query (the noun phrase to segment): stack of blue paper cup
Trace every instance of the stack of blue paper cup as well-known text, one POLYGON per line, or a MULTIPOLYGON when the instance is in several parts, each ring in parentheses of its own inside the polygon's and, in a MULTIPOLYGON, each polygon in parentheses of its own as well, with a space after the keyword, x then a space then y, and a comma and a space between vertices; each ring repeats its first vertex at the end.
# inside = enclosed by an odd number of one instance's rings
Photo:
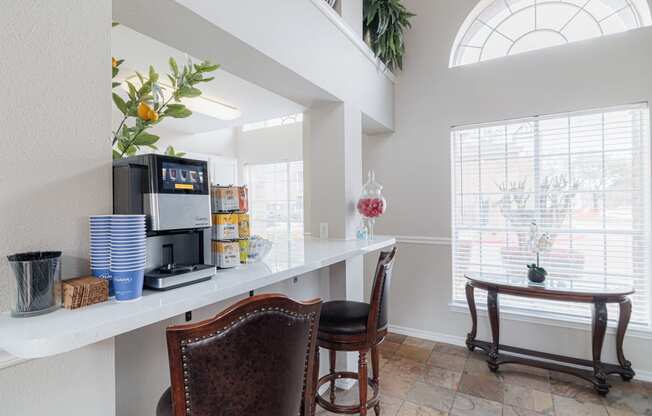
POLYGON ((110 272, 117 301, 125 301, 136 300, 142 297, 144 273, 146 261, 146 238, 145 215, 113 215, 111 219, 110 234, 110 272))
POLYGON ((90 258, 92 275, 109 280, 109 294, 113 297, 113 287, 110 274, 110 254, 111 232, 111 215, 98 215, 89 217, 90 237, 90 258))

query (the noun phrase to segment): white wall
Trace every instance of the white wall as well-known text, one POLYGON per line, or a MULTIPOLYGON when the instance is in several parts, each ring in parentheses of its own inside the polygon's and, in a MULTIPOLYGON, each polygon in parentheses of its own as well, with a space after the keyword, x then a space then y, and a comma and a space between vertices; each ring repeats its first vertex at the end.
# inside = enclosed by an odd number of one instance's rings
MULTIPOLYGON (((0 25, 3 34, 0 38, 3 74, 0 78, 0 89, 5 97, 0 114, 0 144, 0 254, 0 311, 9 310, 7 282, 12 276, 5 256, 10 253, 32 250, 54 249, 63 251, 63 278, 88 273, 87 215, 111 212, 110 79, 110 48, 111 0, 96 1, 72 0, 54 2, 45 0, 16 1, 0 0, 0 25)), ((97 415, 114 415, 113 341, 108 341, 71 353, 26 363, 0 371, 0 400, 3 414, 22 415, 36 414, 97 415)))
POLYGON ((153 133, 160 136, 160 140, 156 145, 161 153, 171 144, 177 152, 197 153, 221 156, 229 158, 236 158, 236 136, 233 128, 229 128, 202 133, 194 134, 180 134, 176 132, 167 130, 162 126, 152 130, 153 133))
MULTIPOLYGON (((405 7, 417 14, 407 35, 407 53, 403 72, 397 81, 396 98, 396 133, 390 136, 372 136, 364 139, 364 167, 376 169, 378 180, 384 184, 388 201, 388 212, 377 224, 377 232, 412 237, 413 242, 400 244, 392 294, 391 324, 423 331, 422 335, 457 341, 462 340, 471 325, 467 313, 450 312, 448 305, 451 299, 450 150, 450 126, 646 101, 652 101, 652 27, 621 34, 452 69, 448 68, 451 47, 459 27, 477 0, 422 1, 404 0, 405 7)), ((590 333, 584 330, 569 330, 553 326, 511 321, 503 325, 505 343, 586 357, 590 356, 590 333)), ((652 377, 652 363, 649 359, 652 340, 629 336, 625 342, 626 353, 639 373, 652 377)), ((613 335, 604 343, 608 360, 615 360, 613 335)), ((484 325, 481 333, 486 339, 488 326, 484 325)))
POLYGON ((236 155, 239 165, 239 178, 245 178, 244 173, 247 165, 252 164, 269 163, 289 161, 298 161, 303 160, 303 123, 295 123, 286 125, 265 128, 247 131, 238 130, 237 137, 237 146, 236 155))

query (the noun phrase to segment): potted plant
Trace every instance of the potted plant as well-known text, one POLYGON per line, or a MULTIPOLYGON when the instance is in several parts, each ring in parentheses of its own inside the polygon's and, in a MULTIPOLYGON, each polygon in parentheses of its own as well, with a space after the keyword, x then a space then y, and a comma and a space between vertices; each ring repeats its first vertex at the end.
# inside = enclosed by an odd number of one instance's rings
MULTIPOLYGON (((501 249, 504 267, 508 275, 521 275, 525 256, 529 249, 528 233, 525 228, 535 222, 540 215, 541 225, 548 229, 558 229, 564 224, 571 212, 576 195, 575 191, 580 187, 580 181, 569 181, 564 174, 544 177, 539 187, 537 208, 529 207, 531 194, 527 189, 527 178, 514 182, 498 184, 499 191, 503 194, 497 205, 509 228, 517 230, 515 244, 509 244, 501 249)), ((546 254, 546 259, 554 263, 564 263, 567 271, 582 271, 584 266, 584 256, 575 250, 569 250, 553 249, 560 236, 555 233, 550 233, 550 248, 546 254)))
POLYGON ((410 19, 416 15, 407 10, 401 3, 400 0, 364 0, 363 25, 365 40, 375 54, 386 66, 390 71, 401 70, 405 52, 404 35, 405 31, 411 27, 410 19))
POLYGON ((534 283, 540 283, 544 282, 548 272, 542 267, 540 267, 540 254, 550 250, 552 246, 552 241, 550 235, 547 233, 539 233, 538 226, 536 223, 532 223, 530 227, 529 238, 529 245, 530 251, 536 255, 536 264, 528 264, 527 267, 529 269, 528 274, 528 279, 534 283))

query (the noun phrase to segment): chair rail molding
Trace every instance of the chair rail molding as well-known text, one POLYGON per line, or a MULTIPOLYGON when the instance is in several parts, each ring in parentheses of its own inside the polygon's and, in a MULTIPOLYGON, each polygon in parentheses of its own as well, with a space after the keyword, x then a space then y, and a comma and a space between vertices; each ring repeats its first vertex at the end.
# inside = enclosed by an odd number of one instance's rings
POLYGON ((449 246, 453 243, 450 237, 436 237, 422 236, 400 235, 396 236, 397 243, 409 244, 426 245, 440 245, 449 246))

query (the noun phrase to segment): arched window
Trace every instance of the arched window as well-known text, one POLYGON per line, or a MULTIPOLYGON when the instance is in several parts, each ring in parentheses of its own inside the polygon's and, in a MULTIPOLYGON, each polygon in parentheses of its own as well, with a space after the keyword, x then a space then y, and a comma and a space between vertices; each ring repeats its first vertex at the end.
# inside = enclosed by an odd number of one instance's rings
POLYGON ((524 52, 625 31, 652 24, 649 5, 646 0, 483 0, 475 7, 462 26, 457 36, 451 56, 450 67, 459 66, 524 52))

